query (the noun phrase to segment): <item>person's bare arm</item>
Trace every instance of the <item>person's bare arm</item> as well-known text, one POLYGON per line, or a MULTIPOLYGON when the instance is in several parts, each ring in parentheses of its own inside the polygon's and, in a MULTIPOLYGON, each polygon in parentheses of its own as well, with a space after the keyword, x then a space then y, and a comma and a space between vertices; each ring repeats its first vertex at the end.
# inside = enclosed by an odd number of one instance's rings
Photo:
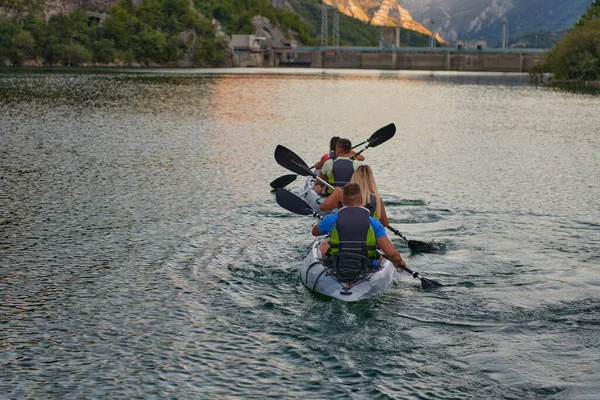
POLYGON ((342 200, 343 195, 343 191, 341 187, 336 187, 331 195, 327 197, 327 199, 321 204, 320 209, 322 211, 328 211, 339 207, 339 204, 342 200))
POLYGON ((358 161, 364 161, 365 159, 365 158, 362 154, 358 154, 357 156, 356 152, 352 151, 352 158, 358 161))
POLYGON ((319 229, 318 225, 320 224, 315 224, 312 229, 312 232, 311 232, 313 236, 320 236, 321 234, 319 230, 319 229))
POLYGON ((387 236, 383 236, 377 239, 377 244, 383 252, 394 264, 398 269, 398 266, 406 266, 406 262, 392 243, 387 236))
POLYGON ((388 227, 389 225, 389 220, 386 212, 385 207, 382 200, 381 199, 380 206, 380 214, 381 214, 379 219, 382 224, 384 227, 388 227))
MULTIPOLYGON (((324 191, 323 189, 325 185, 324 184, 321 180, 317 179, 315 180, 314 189, 319 193, 323 193, 324 191)), ((322 180, 327 181, 327 177, 326 175, 321 173, 319 176, 322 180)))
POLYGON ((320 160, 314 164, 314 166, 316 170, 320 170, 327 159, 325 155, 323 156, 322 156, 320 160))

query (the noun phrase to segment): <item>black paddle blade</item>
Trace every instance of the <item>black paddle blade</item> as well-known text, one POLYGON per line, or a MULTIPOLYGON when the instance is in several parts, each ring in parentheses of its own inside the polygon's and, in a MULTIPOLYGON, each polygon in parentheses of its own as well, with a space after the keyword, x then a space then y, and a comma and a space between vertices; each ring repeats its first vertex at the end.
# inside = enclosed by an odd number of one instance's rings
POLYGON ((385 126, 376 131, 368 140, 368 147, 375 147, 385 142, 390 139, 395 135, 396 131, 396 127, 394 123, 385 126))
POLYGON ((426 243, 421 241, 413 240, 409 240, 399 231, 391 226, 388 225, 387 229, 389 229, 395 234, 403 239, 407 243, 409 248, 412 252, 419 253, 434 253, 445 250, 445 244, 441 243, 439 244, 433 243, 426 243))
POLYGON ((278 164, 291 171, 297 174, 304 176, 314 176, 314 174, 305 162, 297 155, 293 152, 282 145, 278 145, 275 150, 274 156, 278 164))
POLYGON ((421 280, 422 287, 427 290, 436 288, 441 287, 445 286, 444 285, 434 280, 431 280, 420 276, 418 272, 414 272, 409 268, 405 266, 400 266, 399 268, 409 273, 414 277, 412 278, 417 278, 421 280))
POLYGON ((443 287, 444 285, 436 281, 421 277, 422 278, 420 278, 423 289, 429 290, 432 289, 440 287, 443 287))
POLYGON ((291 212, 302 215, 312 215, 313 211, 311 207, 302 199, 296 195, 287 190, 282 188, 278 188, 276 192, 276 202, 283 208, 291 212))
POLYGON ((287 175, 281 176, 271 182, 270 185, 273 189, 283 188, 296 180, 297 176, 296 174, 291 174, 287 175))
POLYGON ((443 250, 444 246, 440 244, 430 243, 426 243, 421 241, 413 240, 408 240, 408 246, 411 251, 418 253, 435 253, 443 250))

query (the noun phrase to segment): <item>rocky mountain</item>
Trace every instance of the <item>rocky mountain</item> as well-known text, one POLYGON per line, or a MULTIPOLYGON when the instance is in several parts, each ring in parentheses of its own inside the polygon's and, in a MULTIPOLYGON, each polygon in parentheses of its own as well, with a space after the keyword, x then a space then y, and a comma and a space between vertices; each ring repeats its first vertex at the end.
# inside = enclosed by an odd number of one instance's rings
POLYGON ((508 25, 509 37, 518 36, 529 32, 538 31, 552 32, 568 30, 587 9, 594 0, 398 0, 399 4, 410 12, 414 19, 422 23, 426 23, 431 20, 435 21, 436 31, 448 41, 467 38, 476 39, 486 39, 491 46, 497 45, 501 40, 502 20, 506 18, 508 25))
MULTIPOLYGON (((399 5, 397 0, 322 0, 327 4, 338 9, 341 12, 365 23, 376 26, 400 26, 429 36, 432 32, 422 24, 414 20, 408 10, 399 5)), ((443 42, 444 40, 440 35, 436 34, 437 41, 443 42)))
POLYGON ((503 18, 507 18, 509 37, 535 31, 554 32, 568 30, 587 9, 594 0, 323 0, 328 4, 338 8, 341 12, 374 25, 398 25, 424 33, 432 29, 448 42, 460 39, 486 39, 491 47, 500 43, 503 18))

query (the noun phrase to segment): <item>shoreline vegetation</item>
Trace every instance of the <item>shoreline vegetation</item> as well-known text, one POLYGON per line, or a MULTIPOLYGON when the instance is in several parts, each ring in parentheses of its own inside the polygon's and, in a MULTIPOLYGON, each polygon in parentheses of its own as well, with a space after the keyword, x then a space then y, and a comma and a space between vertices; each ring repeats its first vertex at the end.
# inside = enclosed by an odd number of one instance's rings
POLYGON ((300 39, 312 44, 308 31, 299 16, 289 11, 275 8, 266 0, 197 0, 193 8, 188 0, 144 0, 140 3, 129 0, 124 0, 108 8, 108 14, 103 21, 89 17, 87 11, 78 10, 70 14, 55 14, 45 21, 41 15, 45 0, 32 0, 29 7, 23 8, 21 0, 3 0, 1 11, 5 11, 0 17, 0 66, 82 66, 88 64, 114 66, 211 67, 231 66, 232 56, 228 38, 210 18, 217 16, 228 23, 228 32, 241 32, 250 33, 255 29, 251 18, 256 15, 266 15, 269 20, 288 32, 293 32, 300 39), (211 12, 206 17, 201 11, 211 12))
POLYGON ((124 0, 110 8, 109 15, 101 26, 97 20, 90 19, 85 11, 79 10, 68 15, 58 14, 45 21, 35 13, 28 14, 21 18, 0 20, 0 64, 7 66, 59 65, 70 66, 92 63, 124 65, 178 64, 182 65, 217 66, 226 64, 227 43, 216 36, 215 29, 209 21, 193 11, 186 0, 146 0, 136 7, 131 0, 124 0))
POLYGON ((538 81, 544 73, 550 73, 554 76, 550 81, 550 85, 600 87, 600 0, 595 0, 575 25, 547 54, 545 63, 536 66, 532 72, 532 80, 538 81))
POLYGON ((571 80, 561 79, 551 79, 545 84, 551 86, 561 86, 572 87, 574 86, 579 87, 583 87, 596 88, 600 89, 600 80, 585 80, 575 79, 571 80))

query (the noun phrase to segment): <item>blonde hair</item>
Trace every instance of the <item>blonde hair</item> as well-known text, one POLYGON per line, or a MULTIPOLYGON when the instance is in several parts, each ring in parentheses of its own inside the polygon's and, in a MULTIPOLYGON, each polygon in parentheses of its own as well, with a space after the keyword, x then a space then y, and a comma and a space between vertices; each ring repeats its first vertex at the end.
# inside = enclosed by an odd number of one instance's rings
POLYGON ((375 194, 376 202, 376 215, 380 217, 381 203, 381 198, 379 194, 373 173, 371 168, 367 165, 362 165, 357 168, 353 174, 350 182, 358 184, 361 190, 362 198, 362 204, 364 205, 368 204, 371 200, 371 193, 375 194))

